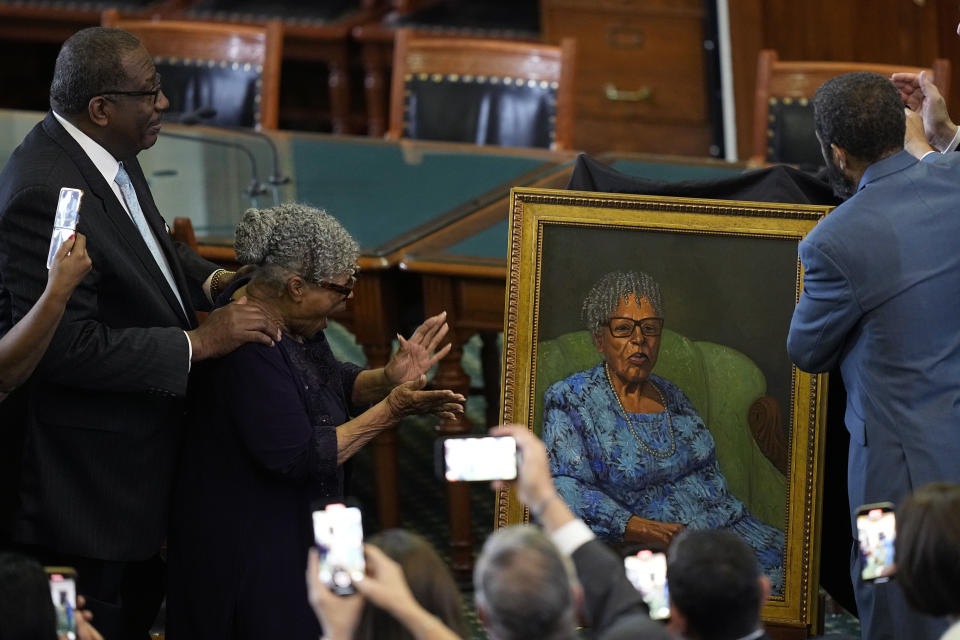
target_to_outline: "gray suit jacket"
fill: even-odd
[[[15,538],[21,542],[46,545],[61,552],[109,560],[137,560],[155,554],[164,536],[169,496],[188,377],[188,347],[183,331],[194,328],[193,305],[204,304],[200,284],[217,268],[185,246],[172,242],[136,159],[124,161],[142,209],[168,260],[188,313],[184,313],[137,230],[106,181],[73,138],[50,114],[25,137],[0,174],[0,295],[9,302],[9,317],[0,321],[17,322],[43,292],[47,277],[45,262],[60,187],[83,189],[78,230],[86,235],[94,269],[72,295],[59,329],[28,387],[28,412]]]

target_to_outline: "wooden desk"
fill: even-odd
[[[435,379],[444,387],[463,393],[469,389],[469,379],[460,364],[463,343],[477,332],[483,337],[483,373],[488,406],[487,420],[491,426],[499,422],[501,372],[495,334],[503,330],[508,260],[509,229],[508,225],[509,195],[488,204],[409,245],[399,265],[401,270],[421,275],[424,314],[447,310],[453,347],[447,357],[441,362]],[[644,154],[610,153],[596,157],[621,172],[654,180],[673,181],[730,177],[743,171],[744,165],[716,161]],[[471,516],[468,489],[461,484],[448,485],[453,567],[462,576],[472,568]],[[565,188],[572,171],[572,163],[566,163],[530,184],[544,188]],[[462,434],[469,426],[448,424],[437,425],[440,435]]]

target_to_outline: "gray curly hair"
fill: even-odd
[[[641,299],[647,299],[658,317],[663,317],[664,310],[660,287],[654,278],[645,272],[626,271],[607,273],[594,284],[584,299],[581,314],[587,329],[595,336],[599,334],[608,321],[610,314],[614,312],[621,300],[627,300],[632,293],[638,307],[641,303]]]
[[[240,264],[261,266],[261,275],[271,280],[281,276],[280,270],[295,272],[314,283],[354,271],[359,252],[357,243],[338,221],[323,210],[297,203],[286,203],[266,209],[248,209],[236,229],[234,247]]]

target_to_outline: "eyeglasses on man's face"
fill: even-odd
[[[647,337],[655,337],[661,335],[664,319],[653,317],[636,320],[625,317],[610,317],[607,325],[610,333],[613,337],[622,338],[627,338],[632,336],[636,328],[639,327],[641,335]]]
[[[159,95],[162,91],[161,76],[158,72],[155,76],[155,88],[149,91],[143,90],[132,91],[118,90],[112,90],[100,92],[98,95],[109,96],[118,96],[141,97],[152,96],[154,106],[159,99]]]

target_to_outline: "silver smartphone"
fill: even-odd
[[[47,268],[51,269],[56,254],[64,243],[75,233],[78,224],[80,203],[83,195],[82,189],[63,187],[60,191],[47,262]]]

